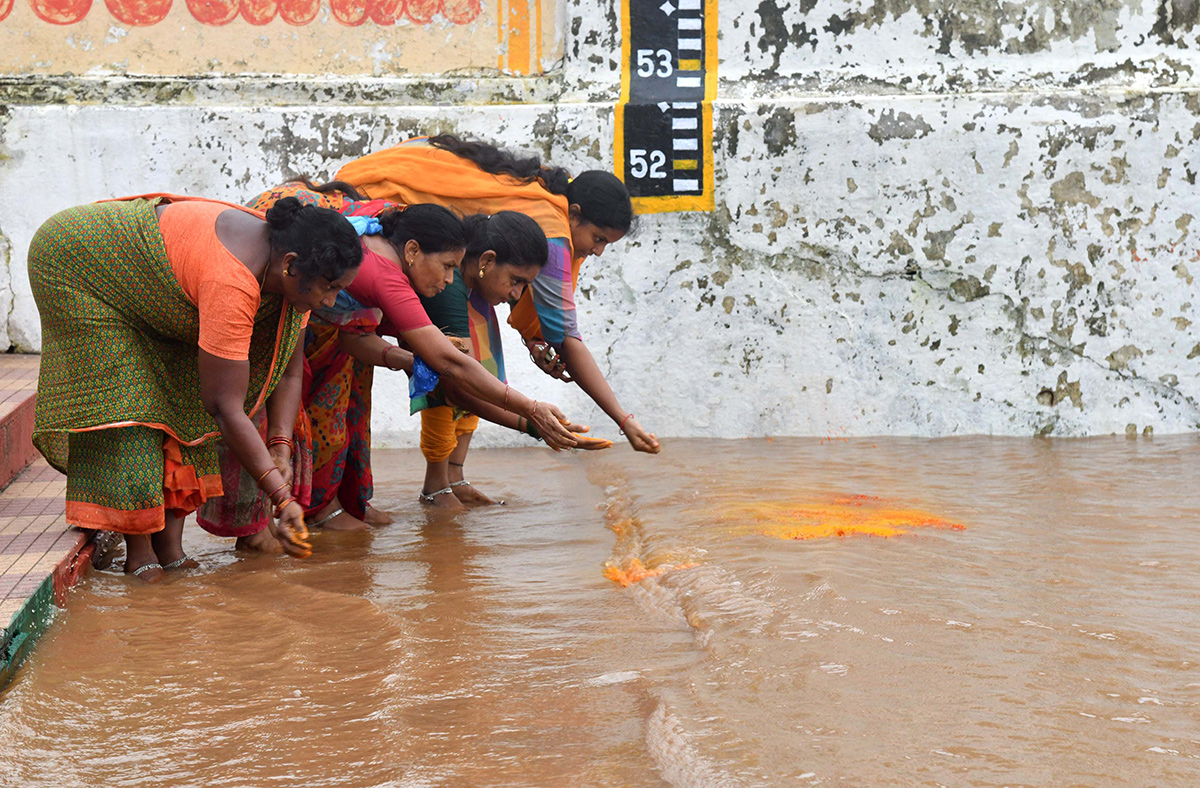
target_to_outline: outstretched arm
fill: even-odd
[[[529,340],[537,338],[530,334],[527,327],[516,326],[523,334],[536,364],[551,376],[576,382],[623,431],[635,450],[656,454],[661,448],[656,437],[645,431],[633,416],[623,409],[584,342],[578,328],[574,289],[575,275],[570,243],[566,238],[551,238],[549,242],[549,256],[546,264],[529,288],[529,295],[537,314],[538,323],[536,327],[545,343],[557,350],[557,359],[551,360],[543,347]]]
[[[442,387],[446,400],[451,404],[468,411],[488,421],[537,438],[541,437],[534,428],[531,432],[529,421],[525,417],[486,402],[469,394],[448,382],[443,382]],[[566,429],[575,434],[577,442],[575,449],[596,450],[610,448],[613,444],[609,440],[586,437],[585,435],[590,429],[587,425],[567,424]]]
[[[535,401],[506,385],[493,376],[474,358],[463,353],[436,327],[429,325],[403,332],[403,338],[416,355],[438,373],[442,380],[486,402],[525,416],[533,421],[546,444],[557,450],[574,447],[577,443],[574,435],[564,427],[566,419],[557,407],[548,403]]]
[[[412,353],[396,346],[375,333],[361,334],[343,331],[339,333],[339,343],[342,349],[354,358],[366,364],[386,367],[393,370],[402,370],[408,373],[412,371]]]
[[[567,373],[612,420],[618,424],[635,450],[650,453],[659,453],[661,446],[656,437],[644,430],[633,415],[624,410],[584,342],[579,338],[567,336],[563,342],[562,353]]]

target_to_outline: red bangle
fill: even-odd
[[[390,370],[392,369],[387,361],[387,353],[394,347],[388,344],[383,350],[381,356],[381,365]]]
[[[508,402],[510,386],[506,383],[503,407],[506,411],[508,408]]]
[[[619,434],[624,435],[624,425],[633,415],[630,411],[622,420],[619,425]]]
[[[284,482],[278,487],[274,490],[268,494],[268,498],[273,501],[276,494],[280,491],[285,489],[289,487],[288,483]]]
[[[277,470],[273,464],[257,478],[256,483],[256,487],[261,487],[262,483],[272,470]]]
[[[290,503],[296,502],[296,498],[289,496],[280,503],[276,505],[276,510],[277,514],[281,514],[283,509]]]
[[[283,436],[275,436],[267,440],[267,447],[269,448],[275,445],[287,445],[290,449],[294,449],[294,442],[291,437]]]

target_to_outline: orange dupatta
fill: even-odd
[[[535,220],[548,238],[565,238],[569,245],[571,236],[566,197],[548,192],[538,180],[525,184],[512,177],[484,172],[474,162],[423,142],[427,138],[417,138],[396,146],[364,156],[343,166],[334,177],[352,185],[373,199],[382,199],[407,204],[433,203],[444,206],[463,216],[479,213],[490,215],[505,210],[520,212]],[[526,288],[525,292],[511,311],[508,321],[527,340],[540,338],[541,330],[530,289]],[[572,257],[572,289],[577,285],[582,259]]]

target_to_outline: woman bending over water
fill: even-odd
[[[408,203],[438,203],[465,215],[513,210],[528,215],[541,226],[549,240],[548,261],[514,307],[508,322],[521,333],[536,363],[551,375],[576,382],[624,433],[635,450],[657,454],[661,444],[620,403],[587,348],[577,325],[574,293],[583,261],[590,255],[600,256],[609,244],[624,238],[632,224],[632,208],[627,190],[619,180],[605,171],[588,171],[571,180],[562,168],[543,168],[536,158],[521,159],[488,144],[462,141],[450,134],[431,138],[420,138],[371,154],[345,165],[336,175],[370,197]],[[449,479],[455,483],[464,479],[461,466],[451,465]]]
[[[436,296],[421,299],[428,316],[445,333],[469,342],[471,354],[492,374],[507,384],[499,321],[493,307],[502,302],[516,303],[547,261],[548,245],[544,234],[535,221],[522,213],[502,211],[492,216],[477,214],[464,219],[467,239],[466,252],[452,284]],[[450,467],[461,469],[480,417],[539,438],[536,428],[522,417],[480,401],[450,385],[442,386],[444,397],[431,394],[418,404],[422,418],[421,446],[427,465],[422,501],[454,510],[472,503],[495,503],[464,480],[450,481]],[[578,434],[576,449],[601,449],[610,447],[612,442],[590,439]]]
[[[278,511],[280,532],[291,553],[306,553],[304,510],[292,497],[282,462],[277,463],[248,416],[265,408],[271,432],[290,433],[301,403],[302,333],[311,308],[330,305],[356,274],[363,254],[352,225],[339,214],[285,199],[265,213],[215,201],[160,194],[69,208],[46,221],[30,246],[28,269],[44,332],[33,441],[51,465],[67,475],[66,520],[77,527],[113,530],[126,535],[126,572],[152,583],[164,577],[164,570],[196,566],[182,551],[183,518],[209,498],[223,495],[215,443],[220,434]]]
[[[370,468],[370,436],[371,386],[376,365],[398,370],[413,363],[408,349],[438,374],[443,384],[530,421],[552,449],[572,448],[578,442],[562,412],[553,405],[531,399],[501,383],[473,358],[461,352],[429,319],[418,296],[434,296],[451,283],[467,246],[462,221],[438,205],[397,206],[379,200],[359,202],[332,183],[318,189],[298,183],[270,190],[251,202],[259,208],[287,196],[332,208],[354,219],[363,230],[364,262],[352,288],[346,290],[333,308],[320,310],[314,317],[305,351],[311,381],[305,409],[312,424],[314,458],[312,500],[308,512],[314,523],[344,528],[364,528],[366,518],[386,522],[386,517],[367,508],[374,491]],[[386,341],[383,336],[396,337],[405,344],[404,350]]]

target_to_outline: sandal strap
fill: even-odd
[[[192,560],[190,556],[186,554],[175,560],[162,565],[162,568],[166,570],[172,570],[181,567],[186,561]]]
[[[458,487],[465,485],[469,485],[472,483],[466,479],[450,483],[450,488]]]
[[[155,569],[163,570],[163,566],[159,563],[153,562],[142,565],[130,573],[135,576],[140,576],[143,572]]]
[[[321,519],[311,523],[307,523],[308,527],[319,527],[323,525],[344,512],[344,508],[338,508],[332,512],[332,513]]]
[[[432,503],[436,497],[440,495],[452,493],[452,487],[448,487],[429,493],[422,491],[419,495],[419,500],[426,503]]]

